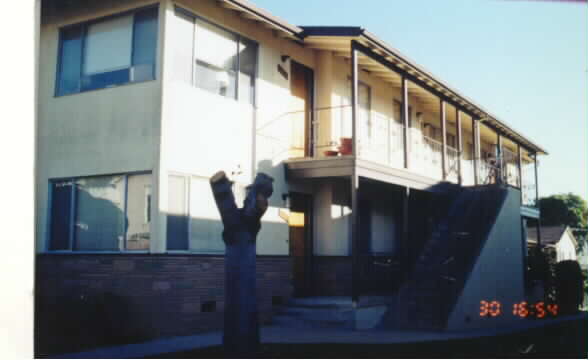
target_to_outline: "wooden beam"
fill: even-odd
[[[458,157],[457,161],[458,175],[458,182],[461,186],[463,182],[462,169],[462,155],[463,151],[462,130],[462,123],[461,125],[462,119],[461,114],[462,114],[460,110],[456,108],[456,125],[457,145]]]
[[[446,103],[441,99],[439,100],[440,108],[440,117],[442,136],[442,157],[441,161],[442,171],[442,179],[446,181],[447,175],[447,145],[446,134],[447,130],[446,125]]]
[[[403,76],[401,82],[402,109],[403,135],[404,166],[406,169],[410,169],[410,160],[409,153],[410,149],[409,142],[409,130],[410,132],[409,123],[409,115],[408,113],[409,109],[408,86],[408,80]]]
[[[523,201],[522,176],[522,149],[520,144],[517,144],[517,163],[518,181],[518,185],[520,190],[521,196],[521,205]]]
[[[480,152],[479,121],[472,117],[472,139],[474,147],[473,161],[474,171],[474,184],[477,185],[480,183],[479,178],[479,170]]]
[[[358,195],[359,179],[357,175],[357,168],[354,164],[351,179],[351,206],[352,210],[351,219],[351,234],[352,256],[352,302],[356,305],[359,300],[359,259],[359,216]],[[352,154],[355,162],[358,153],[357,144],[358,144],[357,137],[359,133],[358,128],[358,52],[356,48],[357,42],[351,41],[351,94],[352,116]]]
[[[500,183],[504,183],[506,182],[505,175],[505,171],[504,158],[502,148],[502,138],[499,132],[497,130],[496,134],[497,138],[496,153],[497,151],[496,158],[496,167],[498,168],[497,179],[496,181]]]

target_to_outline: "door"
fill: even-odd
[[[311,195],[296,193],[290,193],[290,214],[288,219],[289,229],[289,239],[290,253],[292,264],[292,273],[294,292],[295,297],[307,296],[311,294],[312,290],[311,276],[312,270],[312,255],[313,251],[312,246],[312,209],[313,199]]]
[[[313,138],[312,126],[313,92],[313,87],[314,79],[313,70],[292,60],[291,65],[291,106],[289,119],[291,128],[291,136],[290,157],[305,157],[312,156],[312,145],[310,140]]]

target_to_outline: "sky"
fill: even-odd
[[[361,26],[400,51],[421,66],[547,150],[549,155],[539,157],[539,191],[541,198],[552,194],[572,192],[588,200],[588,3],[515,0],[256,0],[250,1],[294,25],[336,25]]]

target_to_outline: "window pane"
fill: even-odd
[[[196,85],[202,88],[223,96],[235,98],[236,92],[237,39],[234,35],[211,24],[201,21],[196,21],[196,28],[195,51],[196,58],[195,77]]]
[[[69,179],[68,181],[53,182],[51,195],[52,199],[51,204],[51,213],[50,218],[51,222],[50,233],[50,250],[69,250],[69,241],[71,230],[71,211],[72,190],[73,182]]]
[[[186,204],[186,193],[187,191],[185,177],[175,176],[170,176],[168,180],[168,204],[167,227],[167,250],[188,250],[188,220]]]
[[[131,66],[131,56],[132,34],[133,16],[129,15],[89,25],[87,31],[85,47],[84,68],[84,74],[88,75],[127,68]]]
[[[176,11],[176,16],[173,29],[174,34],[173,36],[175,45],[174,54],[174,78],[177,80],[184,81],[191,84],[192,82],[193,55],[194,39],[194,19]]]
[[[128,176],[127,205],[127,250],[149,250],[150,236],[150,217],[151,187],[151,174],[142,174],[140,175],[132,175]]]
[[[61,95],[78,92],[80,88],[81,56],[82,56],[82,26],[77,26],[61,30],[61,45],[60,64],[58,84],[58,94]]]
[[[205,179],[191,179],[190,194],[190,250],[205,252],[224,253],[225,247],[222,237],[223,226],[212,193],[209,182]]]
[[[252,104],[254,103],[254,98],[255,78],[257,59],[257,44],[248,40],[242,39],[240,46],[240,54],[239,63],[240,67],[239,74],[239,99],[240,101]]]
[[[76,250],[119,250],[123,240],[124,212],[124,176],[104,176],[102,177],[84,178],[76,181],[76,203],[75,246]]]
[[[151,8],[135,14],[135,24],[133,34],[133,57],[132,61],[134,69],[134,75],[132,81],[140,81],[154,79],[156,74],[154,74],[155,68],[156,50],[158,31],[158,23],[157,19],[158,13],[158,8]]]

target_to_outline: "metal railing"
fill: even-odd
[[[258,138],[257,142],[258,152],[270,157],[274,163],[289,159],[309,157],[322,158],[348,156],[353,154],[352,141],[352,105],[317,108],[307,111],[294,111],[283,113],[263,122],[257,130]],[[393,119],[375,111],[361,110],[358,114],[358,123],[357,156],[362,159],[398,168],[404,168],[404,126]],[[523,203],[533,207],[536,201],[533,162],[526,162],[523,167],[523,179],[519,175],[517,154],[503,147],[499,159],[477,159],[478,173],[478,184],[504,183],[521,188],[523,195]],[[442,161],[443,143],[423,134],[420,129],[410,128],[408,133],[410,165],[410,170],[435,179],[443,179]],[[459,179],[458,169],[459,151],[451,146],[446,146],[446,180],[457,183]],[[474,185],[474,161],[471,154],[462,153],[461,168],[462,185]],[[310,118],[312,127],[306,127]]]
[[[451,146],[446,146],[446,154],[447,154],[446,158],[447,180],[453,182],[457,183],[459,180],[459,151]]]
[[[520,182],[518,164],[518,158],[516,154],[506,148],[503,148],[501,154],[502,152],[502,171],[503,181],[508,184],[516,187],[520,187]]]

